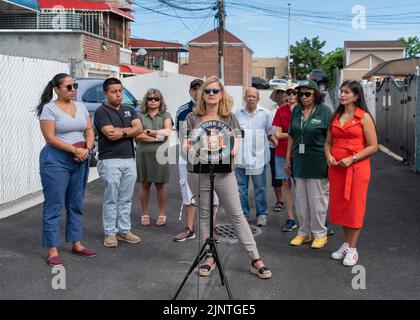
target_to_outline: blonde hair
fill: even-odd
[[[152,88],[148,90],[144,96],[142,103],[140,108],[142,113],[147,113],[148,111],[148,103],[147,98],[151,95],[153,95],[155,97],[160,98],[160,102],[159,111],[157,112],[161,113],[165,112],[167,109],[167,107],[161,92],[157,89]]]
[[[197,102],[195,109],[195,113],[201,116],[205,116],[207,113],[206,103],[203,97],[203,90],[210,84],[214,83],[218,83],[220,89],[222,94],[222,98],[219,102],[218,111],[218,115],[222,117],[227,117],[231,115],[232,106],[233,104],[232,99],[226,91],[224,86],[221,82],[216,76],[212,76],[205,81],[200,88],[199,91]]]

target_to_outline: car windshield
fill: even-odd
[[[82,100],[83,102],[94,103],[102,103],[106,102],[106,98],[103,93],[102,84],[99,84],[92,87],[86,91],[83,95]],[[123,99],[122,104],[128,105],[134,107],[135,107],[136,100],[132,94],[127,90],[123,87]]]

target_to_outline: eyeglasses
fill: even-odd
[[[148,97],[147,100],[149,102],[156,101],[154,102],[159,102],[160,100],[160,98],[156,97]]]
[[[304,97],[308,97],[307,98],[313,95],[315,93],[311,92],[307,91],[308,92],[298,92],[298,96],[301,97],[306,96]]]
[[[295,90],[289,90],[285,93],[289,96],[291,95],[295,95],[296,97],[297,93]]]
[[[214,88],[207,88],[203,90],[203,93],[207,95],[209,94],[213,94],[217,95],[220,91],[220,89]]]
[[[68,91],[72,91],[73,87],[76,91],[78,88],[78,83],[74,83],[72,84],[71,84],[64,86]]]

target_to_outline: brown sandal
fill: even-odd
[[[148,215],[143,215],[141,216],[141,220],[140,224],[144,226],[149,226],[150,224],[150,216]]]
[[[272,273],[270,269],[265,266],[258,269],[255,264],[259,261],[263,261],[261,260],[263,259],[260,258],[252,260],[250,272],[257,275],[260,279],[268,279],[272,277]]]
[[[213,264],[204,263],[200,265],[198,271],[198,275],[201,276],[205,277],[210,276],[211,272],[216,268],[216,264],[213,260]],[[214,259],[213,255],[211,253],[206,255],[206,259],[208,258],[212,258]]]

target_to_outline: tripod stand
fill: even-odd
[[[173,299],[176,300],[178,296],[186,282],[189,276],[200,262],[206,255],[207,253],[211,253],[218,269],[221,280],[223,286],[225,286],[230,300],[232,300],[232,297],[230,289],[218,250],[216,241],[213,234],[214,222],[213,208],[214,198],[214,181],[215,177],[214,166],[213,164],[209,164],[210,178],[210,212],[210,236],[206,240],[195,259],[192,265],[188,271],[183,281],[177,291]],[[209,249],[205,250],[208,245]]]

